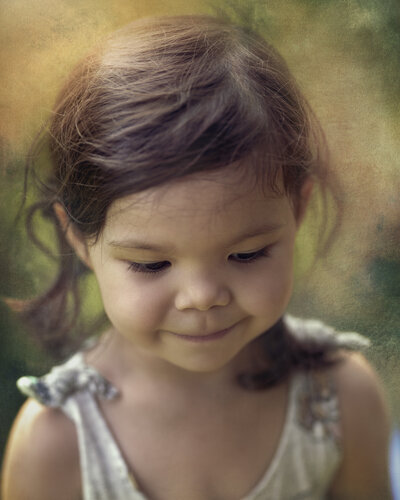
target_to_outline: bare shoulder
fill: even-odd
[[[2,482],[2,500],[48,500],[56,498],[60,500],[76,500],[80,498],[80,483],[79,456],[76,433],[73,423],[59,410],[45,407],[33,400],[28,400],[22,407],[15,421],[11,431],[3,465]]]
[[[348,500],[371,500],[379,498],[383,500],[391,498],[389,491],[388,447],[390,429],[389,414],[382,386],[376,373],[369,363],[360,353],[345,353],[343,361],[334,368],[334,377],[337,384],[343,436],[343,460],[331,490],[332,499]]]

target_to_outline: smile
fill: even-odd
[[[208,334],[198,335],[194,335],[180,334],[172,332],[167,332],[182,339],[191,342],[207,342],[220,339],[224,337],[232,331],[233,327],[232,326],[222,330]]]

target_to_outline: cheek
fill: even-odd
[[[290,259],[283,263],[275,262],[270,263],[264,272],[256,273],[251,283],[251,289],[247,296],[248,306],[248,310],[253,312],[256,315],[262,315],[278,309],[282,312],[286,309],[292,293],[293,283],[293,265]]]
[[[148,281],[140,284],[135,276],[128,272],[124,276],[117,276],[115,272],[107,278],[104,275],[98,280],[104,308],[107,315],[114,326],[122,328],[135,326],[136,328],[145,329],[150,328],[163,317],[168,306],[167,298],[162,287]]]

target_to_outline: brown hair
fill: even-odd
[[[52,209],[55,202],[61,203],[69,216],[73,227],[85,237],[96,238],[102,230],[109,206],[117,199],[197,172],[215,170],[229,165],[273,190],[278,191],[277,175],[283,176],[285,193],[296,203],[304,181],[311,176],[324,188],[328,172],[322,134],[310,108],[295,83],[284,61],[274,49],[258,35],[214,17],[202,16],[183,16],[139,20],[114,34],[76,67],[60,93],[51,118],[48,139],[52,170],[41,184],[42,199],[30,209],[29,221],[38,209],[55,223],[59,245],[60,272],[51,288],[41,296],[23,304],[22,314],[52,351],[61,353],[79,315],[80,300],[78,290],[79,277],[84,271],[66,242]]]

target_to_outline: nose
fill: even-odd
[[[228,287],[224,284],[220,282],[216,276],[211,275],[205,276],[197,273],[186,277],[180,282],[178,291],[175,298],[175,307],[179,310],[193,309],[205,311],[217,306],[225,306],[229,304],[231,300],[231,293]]]

